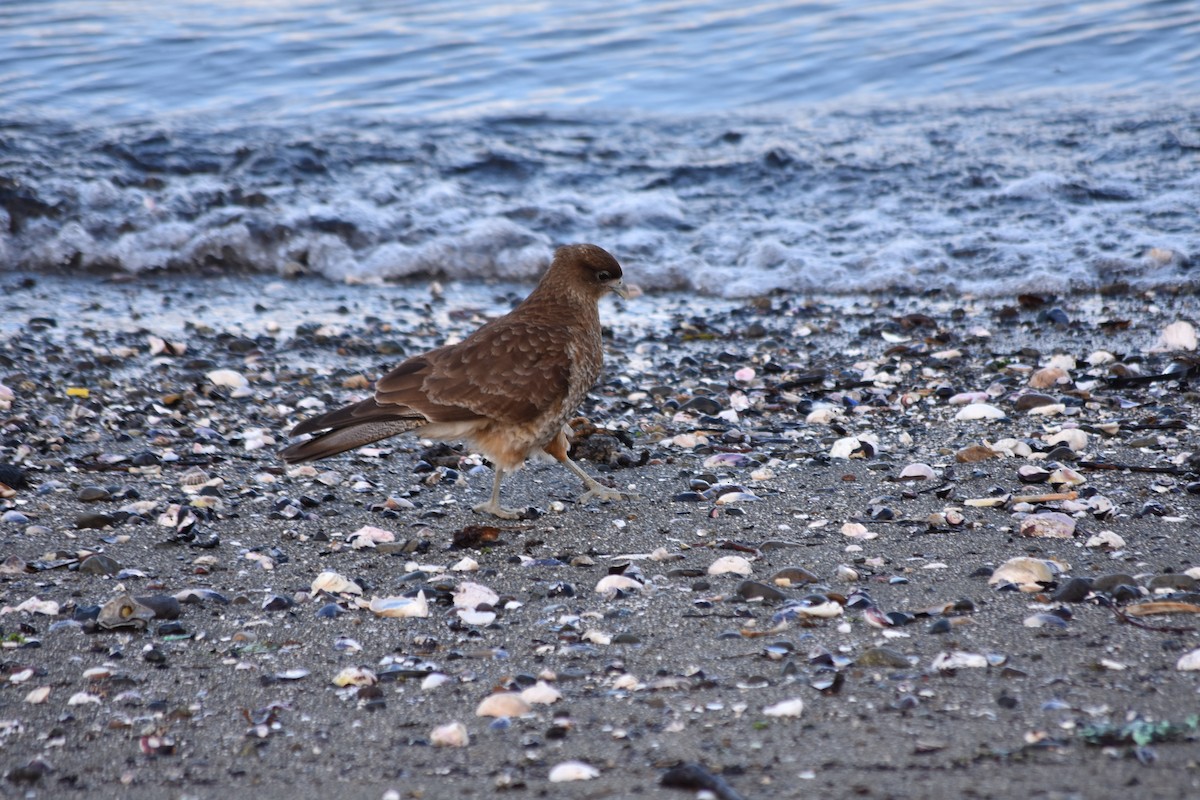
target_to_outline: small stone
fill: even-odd
[[[111,499],[111,495],[108,490],[97,486],[85,486],[78,490],[75,497],[82,502],[96,502]]]
[[[1092,583],[1090,579],[1083,577],[1076,577],[1070,579],[1061,585],[1051,597],[1054,602],[1077,603],[1082,602],[1090,595]]]
[[[568,761],[555,765],[549,772],[548,780],[553,783],[578,781],[595,779],[600,776],[599,770],[583,762],[577,761]]]
[[[786,595],[774,587],[754,581],[747,580],[742,582],[737,586],[736,594],[746,600],[760,600],[766,603],[781,602],[786,599]]]
[[[907,668],[913,666],[912,662],[908,657],[896,650],[886,647],[872,647],[865,650],[855,661],[856,665],[864,667]]]
[[[122,569],[121,565],[114,559],[104,554],[92,554],[84,559],[79,566],[79,572],[83,574],[98,575],[115,575]]]
[[[793,718],[801,716],[804,708],[804,703],[802,699],[797,697],[781,701],[763,708],[762,713],[766,716],[770,717]]]

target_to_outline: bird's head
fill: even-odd
[[[557,249],[550,269],[551,273],[560,271],[565,272],[571,281],[582,286],[586,292],[597,299],[611,291],[627,299],[628,295],[622,281],[623,275],[621,266],[611,254],[596,245],[588,244],[574,244],[561,247]]]

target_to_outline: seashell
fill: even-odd
[[[749,576],[754,572],[751,563],[746,558],[739,556],[725,556],[715,560],[708,568],[707,574],[714,575],[733,574],[743,576]]]
[[[497,618],[497,614],[493,611],[480,611],[472,609],[457,609],[456,614],[465,625],[480,626],[490,625]]]
[[[469,745],[470,739],[466,726],[459,722],[452,722],[434,728],[430,734],[430,743],[436,747],[465,747]]]
[[[183,487],[192,487],[205,485],[211,478],[206,472],[198,467],[191,467],[182,473],[179,478],[179,484]]]
[[[793,718],[798,717],[802,714],[804,706],[803,700],[797,697],[779,702],[763,708],[762,712],[765,716],[774,717],[786,717]]]
[[[537,683],[523,690],[520,694],[521,698],[531,705],[544,704],[552,704],[562,699],[563,695],[559,690],[544,681],[538,681]]]
[[[1080,452],[1086,449],[1088,440],[1088,435],[1085,431],[1074,428],[1068,428],[1057,433],[1041,437],[1050,445],[1065,444],[1073,451]]]
[[[491,589],[481,584],[465,581],[455,588],[453,594],[454,600],[453,604],[455,608],[466,609],[475,609],[482,605],[495,606],[499,601],[499,595]]]
[[[362,589],[357,584],[334,572],[328,571],[319,574],[313,581],[310,588],[310,593],[315,595],[322,591],[334,594],[343,594],[362,595]]]
[[[1024,592],[1035,592],[1042,591],[1045,585],[1052,582],[1069,569],[1068,565],[1053,560],[1024,557],[1017,557],[1007,561],[994,571],[988,582],[992,586],[1011,583],[1016,585]]]
[[[589,629],[580,637],[582,641],[600,645],[607,645],[611,644],[612,639],[611,635],[595,629]]]
[[[918,462],[906,465],[901,471],[898,479],[936,480],[936,474],[930,465]]]
[[[1166,326],[1163,330],[1157,343],[1151,348],[1149,352],[1196,351],[1198,344],[1197,331],[1193,325],[1186,321],[1177,321]]]
[[[40,600],[36,595],[13,607],[6,606],[0,610],[0,614],[7,613],[13,611],[34,613],[49,616],[57,616],[60,612],[60,604],[56,601],[46,601]]]
[[[354,549],[374,548],[377,544],[393,542],[397,539],[393,532],[373,526],[367,525],[353,532],[346,537]]]
[[[741,502],[754,502],[759,500],[760,498],[752,493],[743,491],[731,491],[720,495],[715,502],[715,505],[730,505]]]
[[[734,379],[740,382],[746,383],[751,381],[755,378],[756,374],[755,370],[750,367],[744,367],[734,372]]]
[[[422,589],[415,598],[397,596],[371,599],[367,606],[377,616],[387,618],[426,618],[430,616],[429,606]]]
[[[985,655],[960,651],[941,652],[932,661],[931,668],[940,671],[949,671],[967,668],[985,668],[989,666],[989,660]]]
[[[291,681],[300,680],[309,675],[310,671],[304,668],[294,668],[275,673],[274,677],[278,680],[285,681]]]
[[[518,717],[530,713],[532,709],[531,705],[517,692],[498,692],[490,695],[483,700],[476,709],[476,716],[485,717]]]
[[[343,669],[336,675],[332,681],[334,685],[339,687],[356,686],[370,686],[377,683],[377,676],[372,670],[359,666],[351,666]]]
[[[1020,522],[1020,534],[1024,536],[1044,538],[1071,538],[1074,534],[1076,524],[1074,518],[1059,512],[1044,512],[1030,515]]]
[[[1033,465],[1023,465],[1018,468],[1018,477],[1021,482],[1025,484],[1033,484],[1045,482],[1049,479],[1051,472],[1039,466]]]
[[[602,595],[609,596],[614,596],[619,592],[641,591],[644,587],[643,584],[629,577],[622,575],[607,575],[598,582],[595,587],[595,592]]]
[[[990,396],[985,392],[980,392],[963,392],[952,395],[946,402],[950,405],[968,405],[986,402]]]
[[[857,522],[845,522],[841,528],[841,533],[849,538],[861,541],[871,540],[878,537],[880,534],[868,530],[865,525]]]
[[[1111,531],[1103,531],[1092,536],[1086,541],[1086,546],[1093,548],[1100,547],[1111,550],[1121,550],[1125,548],[1126,544],[1125,540],[1119,535]]]
[[[1087,481],[1081,474],[1068,467],[1059,467],[1053,471],[1047,479],[1050,484],[1057,486],[1074,486],[1083,484]]]
[[[875,452],[875,444],[864,438],[854,436],[839,438],[831,447],[829,454],[831,458],[849,459],[854,458],[867,458],[873,456]]]
[[[102,700],[99,696],[85,692],[78,692],[70,697],[67,702],[67,706],[75,706],[89,704],[101,704]]]
[[[1196,649],[1185,654],[1178,659],[1176,666],[1177,670],[1182,671],[1195,671],[1200,670],[1200,649]]]
[[[1032,628],[1066,628],[1068,623],[1065,619],[1054,614],[1044,613],[1037,613],[1024,619],[1022,626]]]
[[[437,688],[449,682],[451,678],[443,673],[439,673],[435,672],[428,675],[422,680],[421,686],[422,690],[429,691]]]
[[[807,424],[822,424],[827,425],[840,420],[844,418],[844,412],[840,407],[827,405],[814,408],[806,417]]]
[[[583,762],[577,761],[568,761],[555,765],[549,772],[548,781],[556,783],[596,779],[600,774],[599,770]]]
[[[480,567],[479,563],[471,557],[465,557],[450,567],[450,571],[461,572],[469,572],[478,571]]]
[[[47,701],[52,688],[48,686],[43,686],[34,689],[27,693],[23,702],[30,704],[41,704]]]
[[[206,373],[206,378],[212,383],[217,386],[233,389],[240,389],[248,387],[249,383],[248,379],[241,373],[231,369],[217,369]]]
[[[1007,415],[1000,409],[992,405],[985,403],[973,403],[966,406],[955,415],[955,420],[964,421],[984,420],[993,419],[1005,419]]]
[[[719,453],[708,457],[704,460],[703,465],[706,468],[717,468],[724,467],[739,468],[758,463],[744,454],[736,453]]]
[[[1048,366],[1033,372],[1030,377],[1028,383],[1032,388],[1039,389],[1045,389],[1053,387],[1059,384],[1070,383],[1070,376],[1067,370],[1057,366]]]
[[[97,618],[97,623],[99,627],[109,630],[121,628],[145,628],[155,615],[152,609],[138,602],[132,597],[126,594],[112,599],[101,608]]]

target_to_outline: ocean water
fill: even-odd
[[[451,2],[411,4],[373,0],[179,0],[171,3],[83,0],[8,0],[0,6],[0,266],[24,270],[174,270],[312,272],[340,282],[443,275],[458,280],[533,280],[558,242],[589,240],[611,249],[642,288],[738,297],[776,290],[853,292],[940,289],[984,293],[1085,290],[1119,281],[1146,288],[1200,285],[1200,5],[1185,0],[969,3],[941,0],[814,2]]]

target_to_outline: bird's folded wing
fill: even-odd
[[[452,422],[483,418],[510,424],[525,424],[558,410],[569,391],[571,338],[566,328],[534,324],[502,317],[458,344],[442,347],[410,360],[380,379],[376,385],[375,401],[381,406],[402,406],[419,412],[431,422]]]

